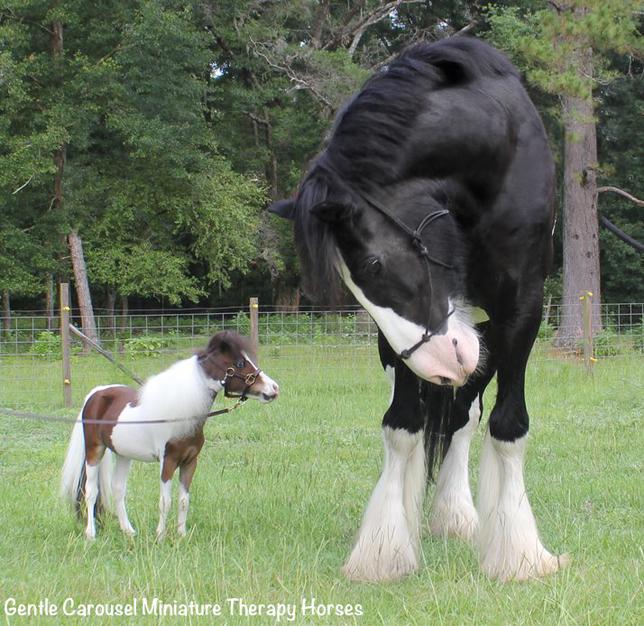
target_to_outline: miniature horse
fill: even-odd
[[[178,535],[185,536],[190,486],[196,467],[197,459],[204,442],[203,428],[215,396],[223,389],[227,397],[254,398],[267,403],[278,397],[278,384],[256,367],[249,355],[250,351],[245,339],[233,332],[223,331],[213,336],[206,349],[187,359],[177,362],[163,372],[150,378],[139,391],[123,385],[96,386],[87,396],[73,430],[62,473],[61,494],[75,503],[80,515],[80,502],[84,493],[87,510],[86,538],[95,539],[95,506],[100,496],[100,503],[108,504],[110,483],[120,527],[126,535],[135,535],[125,509],[126,483],[132,460],[161,462],[160,520],[156,531],[159,540],[165,536],[167,516],[170,508],[172,477],[178,467],[180,472],[178,523]],[[116,455],[115,467],[112,466],[110,455],[107,450]]]
[[[543,546],[524,487],[523,466],[529,422],[524,391],[527,361],[540,324],[544,280],[551,262],[554,212],[554,166],[543,125],[520,81],[519,73],[501,53],[472,37],[452,37],[438,42],[414,44],[372,77],[338,115],[329,140],[302,180],[296,197],[274,203],[268,210],[293,221],[306,292],[316,299],[330,299],[344,283],[379,325],[379,356],[393,386],[392,401],[382,421],[385,450],[384,468],[365,511],[357,539],[343,570],[350,579],[372,581],[395,580],[419,568],[420,530],[425,478],[442,460],[429,524],[433,534],[456,536],[476,542],[482,571],[499,580],[534,578],[551,573],[566,563]],[[498,392],[489,420],[481,461],[478,510],[474,506],[468,478],[469,445],[481,417],[483,390],[497,373]],[[470,312],[482,308],[489,321],[476,325]]]

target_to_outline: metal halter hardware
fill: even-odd
[[[220,382],[224,389],[225,397],[232,398],[240,398],[241,401],[245,401],[247,398],[246,394],[248,390],[256,381],[261,372],[261,369],[257,368],[252,372],[245,375],[238,374],[235,368],[231,366],[226,369],[224,378]],[[228,391],[226,382],[232,378],[236,378],[242,380],[246,386],[241,394],[234,394]]]
[[[432,294],[431,263],[453,270],[453,266],[431,256],[421,237],[423,230],[436,220],[444,216],[449,215],[450,211],[446,209],[440,209],[427,214],[415,229],[411,228],[392,213],[379,202],[366,194],[361,193],[367,203],[391,221],[404,232],[410,236],[412,245],[424,261],[427,275],[430,303]],[[399,353],[398,357],[404,360],[408,359],[420,347],[438,333],[430,331],[431,310],[428,310],[428,315],[425,332],[417,343]],[[445,317],[441,325],[455,312],[454,307]]]

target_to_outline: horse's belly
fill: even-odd
[[[135,460],[146,462],[158,461],[162,453],[163,442],[159,441],[159,438],[154,430],[159,428],[163,428],[163,425],[150,425],[128,424],[126,420],[116,425],[112,432],[112,447],[117,454]]]

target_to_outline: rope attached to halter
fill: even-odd
[[[429,301],[431,305],[432,289],[431,262],[447,269],[453,269],[453,265],[444,262],[430,255],[429,250],[422,239],[422,233],[427,227],[439,218],[449,215],[450,211],[446,209],[441,209],[431,212],[423,218],[417,227],[413,229],[388,210],[383,204],[364,193],[361,194],[367,203],[391,221],[410,237],[412,246],[423,260],[425,265],[429,290]],[[430,330],[431,314],[431,306],[428,311],[428,316],[425,331],[418,342],[409,348],[402,350],[397,356],[404,360],[409,359],[414,352],[438,333]],[[453,307],[443,319],[440,325],[441,327],[455,311]]]
[[[76,418],[61,416],[50,416],[4,408],[0,408],[0,415],[4,415],[12,417],[50,422],[69,423],[76,423],[104,425],[140,425],[170,423],[189,422],[194,422],[196,418],[177,418],[150,420],[139,420],[123,421],[107,420],[87,419],[79,420]],[[243,404],[247,398],[241,398],[232,406],[210,412],[205,415],[203,419],[229,413],[235,410]]]

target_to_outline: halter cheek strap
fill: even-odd
[[[239,397],[243,402],[247,399],[246,395],[250,387],[254,384],[261,373],[261,369],[257,368],[254,371],[244,375],[239,374],[234,367],[228,367],[225,372],[225,376],[220,382],[220,383],[224,389],[225,396],[231,398]],[[241,394],[234,394],[227,389],[227,381],[234,378],[244,381],[245,387]]]
[[[369,205],[385,216],[410,237],[412,246],[424,261],[429,289],[429,302],[431,303],[432,292],[431,263],[453,270],[453,265],[448,264],[430,255],[429,251],[422,239],[422,234],[425,228],[438,219],[451,213],[446,209],[440,209],[426,215],[415,229],[411,228],[392,213],[377,200],[363,193],[363,197]],[[425,332],[417,343],[399,353],[398,357],[404,360],[409,359],[416,350],[438,333],[430,331],[431,309],[429,306]],[[442,321],[441,327],[456,309],[452,308]]]

